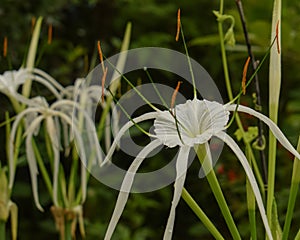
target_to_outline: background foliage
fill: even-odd
[[[33,17],[44,16],[44,21],[40,42],[37,65],[65,85],[74,82],[77,77],[84,77],[88,73],[92,60],[96,55],[95,44],[98,39],[102,40],[104,53],[108,56],[118,52],[126,22],[131,21],[133,25],[131,48],[149,46],[166,47],[183,52],[183,44],[175,42],[176,20],[176,10],[181,7],[183,25],[191,56],[195,59],[208,71],[219,87],[225,102],[227,98],[224,85],[220,55],[216,20],[211,11],[218,8],[218,1],[199,1],[118,0],[56,0],[52,1],[46,0],[36,1],[1,0],[0,9],[0,41],[8,37],[8,60],[0,56],[0,73],[10,69],[17,69],[22,65],[31,35],[31,22]],[[290,0],[283,3],[282,41],[283,75],[279,123],[282,130],[295,146],[300,128],[300,74],[299,70],[300,58],[300,14],[300,1]],[[129,201],[114,238],[122,240],[137,239],[159,239],[163,233],[170,205],[172,186],[154,192],[145,194],[132,194]],[[19,231],[20,239],[32,239],[33,233],[36,239],[52,239],[56,237],[55,227],[49,210],[42,214],[34,206],[31,194],[27,166],[18,169],[17,180],[14,190],[13,198],[19,207]],[[249,236],[244,184],[245,178],[234,156],[225,148],[216,170],[224,191],[243,236]],[[92,179],[88,191],[88,197],[84,211],[88,239],[102,239],[115,203],[117,192]],[[269,44],[272,6],[272,0],[263,1],[249,0],[243,3],[250,35],[257,59],[261,58]],[[207,214],[222,232],[226,232],[226,225],[220,217],[219,210],[208,187],[206,180],[197,178],[199,166],[194,163],[189,170],[193,174],[188,174],[186,185]],[[228,50],[230,73],[235,91],[239,89],[243,66],[247,55],[245,51],[243,34],[234,0],[226,2],[225,13],[234,15],[236,22],[235,33],[237,46]],[[209,233],[199,222],[183,201],[181,201],[176,218],[174,239],[211,239]],[[278,169],[276,194],[280,220],[284,219],[289,184],[291,172],[292,158],[286,151],[279,151]],[[266,64],[259,73],[262,92],[263,112],[267,114],[268,88],[268,65]],[[0,95],[0,121],[4,121],[4,112],[10,109],[7,99]],[[47,210],[50,202],[41,181],[40,186],[41,200]],[[49,24],[53,25],[53,44],[47,44],[47,31]],[[295,211],[294,226],[300,226],[300,206]],[[249,95],[242,98],[242,103],[252,106],[251,89]],[[166,160],[162,154],[150,167],[155,167]],[[4,146],[5,135],[1,127],[0,144]],[[245,126],[253,124],[251,119],[243,116]],[[5,159],[4,147],[0,151],[0,161]],[[171,84],[176,85],[175,79],[167,79]]]

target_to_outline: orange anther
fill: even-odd
[[[180,86],[182,82],[180,80],[177,84],[177,85],[172,96],[171,101],[171,109],[174,107],[177,94],[179,90]]]
[[[31,20],[31,32],[35,31],[34,30],[35,25],[36,21],[36,17],[32,17]]]
[[[181,23],[180,18],[180,9],[178,9],[177,16],[177,29],[176,36],[175,40],[178,41],[179,40],[180,28]]]
[[[48,39],[47,43],[50,44],[52,43],[52,34],[53,28],[52,24],[49,24],[48,29]]]
[[[105,72],[104,61],[103,60],[103,56],[101,48],[100,41],[98,41],[97,44],[98,52],[100,60],[100,61],[102,68],[103,74]]]
[[[7,37],[4,37],[3,48],[3,57],[6,57],[7,55],[8,42]]]
[[[242,85],[242,91],[245,96],[246,90],[246,79],[248,67],[250,61],[250,57],[248,57],[243,69]]]

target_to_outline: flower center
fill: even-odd
[[[188,100],[186,103],[177,105],[173,110],[174,116],[168,111],[161,111],[158,115],[154,122],[154,130],[157,136],[166,146],[171,147],[186,145],[191,146],[207,142],[214,134],[224,129],[229,119],[229,112],[225,110],[222,104],[215,102],[204,100],[192,99],[194,100]]]

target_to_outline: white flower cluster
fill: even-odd
[[[85,164],[81,164],[81,189],[82,193],[81,202],[85,202],[87,179],[86,173],[89,162],[97,160],[101,164],[102,154],[98,142],[98,138],[92,116],[92,108],[99,104],[102,108],[106,105],[99,100],[102,90],[100,86],[87,86],[85,79],[77,79],[74,85],[65,87],[45,72],[39,69],[32,69],[22,68],[18,70],[8,71],[0,76],[0,92],[4,94],[13,102],[18,102],[20,108],[16,110],[17,114],[11,128],[9,139],[9,188],[12,189],[15,176],[16,164],[15,148],[17,132],[19,128],[25,128],[24,131],[26,154],[30,173],[34,199],[38,209],[43,210],[39,202],[37,185],[38,165],[37,157],[35,151],[36,146],[41,144],[33,142],[33,136],[38,136],[42,131],[44,139],[42,143],[46,143],[46,137],[50,143],[51,149],[53,155],[52,178],[52,190],[53,194],[52,199],[55,206],[59,206],[58,193],[59,170],[61,158],[60,155],[61,150],[67,150],[70,143],[74,141],[76,144],[80,159]],[[44,96],[39,96],[28,98],[19,93],[21,88],[27,81],[32,81],[41,84],[50,91],[55,98],[48,102]],[[110,137],[110,131],[109,124],[107,124],[106,133]],[[110,146],[110,138],[108,138],[107,146]],[[110,122],[109,116],[106,121]]]

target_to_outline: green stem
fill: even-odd
[[[273,47],[270,52],[269,83],[269,117],[276,125],[278,118],[279,100],[281,84],[281,56],[278,52],[278,49]],[[274,196],[275,183],[276,161],[277,142],[275,137],[270,130],[269,137],[269,147],[268,170],[268,184],[267,207],[267,215],[269,223],[274,222],[272,213]],[[281,0],[274,0],[273,6],[272,23],[272,28],[271,39],[273,39],[276,35],[277,39],[277,43],[280,48],[281,42],[280,44],[281,32],[280,27],[281,23]],[[280,25],[277,25],[279,21]],[[273,231],[275,229],[270,229]]]
[[[32,143],[33,147],[37,162],[41,173],[45,183],[48,191],[52,198],[53,194],[53,193],[51,181],[46,168],[43,161],[42,157],[34,139],[33,138]]]
[[[256,240],[257,238],[256,223],[256,219],[255,214],[256,216],[255,209],[255,196],[251,187],[251,185],[248,179],[246,179],[246,186],[247,200],[247,204],[249,219],[250,226],[251,238],[252,240]],[[247,159],[251,159],[251,157],[249,155],[249,149],[246,149],[246,153]],[[250,160],[248,164],[252,165]]]
[[[223,30],[222,23],[221,21],[218,21],[218,28],[220,41],[220,45],[224,75],[227,92],[230,101],[233,100],[233,95],[229,73],[227,59],[224,41],[224,34]],[[252,150],[250,143],[248,143],[246,138],[244,129],[238,113],[235,113],[235,118],[237,125],[241,132],[243,137],[243,141],[247,148],[249,148],[249,153],[251,157],[253,160],[254,171],[259,185],[264,197],[265,187],[260,173],[256,163],[255,157]],[[220,5],[219,14],[222,15],[223,13],[223,9],[224,1],[220,0]]]
[[[223,31],[222,22],[219,21],[218,23],[218,27],[220,42],[221,53],[222,59],[223,68],[225,81],[227,91],[229,99],[230,100],[234,99],[233,98],[232,90],[229,75],[228,66],[226,53],[224,41],[224,35]],[[221,11],[220,9],[220,14],[222,14]],[[223,2],[222,0],[220,1]]]
[[[238,239],[240,240],[241,238],[230,211],[227,203],[223,194],[217,178],[213,169],[210,163],[210,161],[207,165],[208,161],[205,161],[207,154],[206,150],[203,145],[199,145],[197,150],[196,148],[197,155],[204,171],[209,184],[212,191],[216,199],[222,213],[224,217],[225,221],[234,240]]]
[[[226,201],[221,189],[214,171],[212,169],[206,176],[214,195],[217,201],[223,215],[230,231],[232,235],[233,239],[241,239],[239,233],[232,216],[229,209]]]
[[[288,239],[290,228],[292,220],[293,214],[294,209],[298,191],[299,187],[300,179],[300,159],[295,158],[294,160],[292,177],[291,184],[290,193],[288,202],[288,206],[284,226],[282,240],[284,240]],[[298,153],[300,150],[300,137],[299,137],[297,149]]]
[[[255,208],[254,210],[252,209],[248,209],[249,218],[250,228],[251,236],[251,240],[256,240],[257,238],[256,223],[256,217]]]
[[[269,136],[269,158],[268,165],[268,180],[267,199],[267,215],[269,223],[272,222],[272,206],[274,198],[275,181],[276,161],[277,139],[276,141],[276,139],[270,131]]]
[[[185,188],[183,188],[182,195],[182,197],[188,205],[196,215],[202,222],[204,225],[217,240],[223,240],[224,238],[216,228],[215,226],[206,215],[202,210],[200,207],[188,192]]]
[[[70,174],[68,188],[68,198],[70,203],[72,203],[74,201],[75,195],[75,188],[77,180],[78,162],[78,153],[75,147],[72,149],[73,155],[72,160],[72,164]]]
[[[60,240],[72,240],[72,228],[71,230],[72,221],[70,221],[66,220],[65,223],[65,238],[63,239]]]
[[[300,240],[300,228],[299,230],[294,240]]]
[[[6,222],[2,220],[0,220],[0,239],[6,240],[4,239],[6,239],[5,234],[6,236],[6,229],[5,225],[6,227]]]

